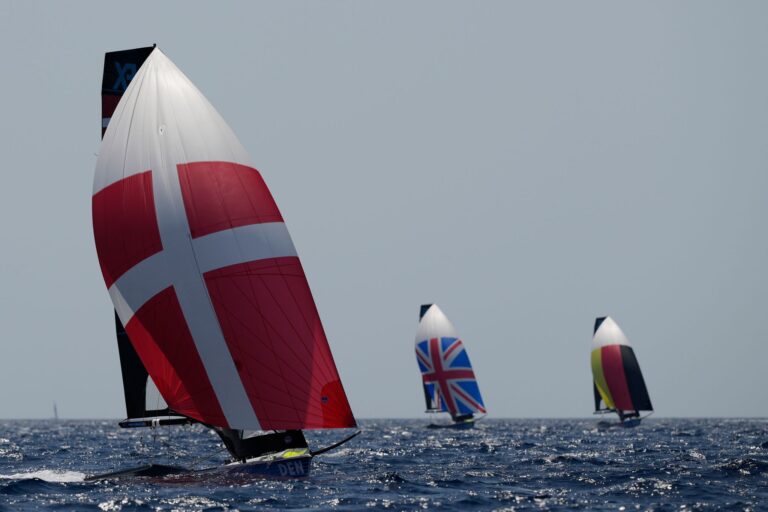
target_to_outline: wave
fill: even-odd
[[[5,475],[0,473],[0,479],[11,480],[26,480],[37,479],[45,482],[60,483],[83,482],[86,476],[84,473],[73,471],[51,470],[39,470],[35,471],[25,472]]]
[[[728,473],[738,474],[744,476],[764,474],[768,471],[768,462],[752,458],[739,458],[731,460],[724,464],[719,465],[720,469]]]

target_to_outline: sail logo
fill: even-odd
[[[280,463],[278,466],[281,476],[300,476],[305,474],[305,471],[303,465],[300,461],[288,461]]]
[[[124,91],[137,72],[137,67],[136,63],[128,63],[122,64],[119,62],[115,62],[115,65],[118,76],[116,81],[112,88],[114,91]]]

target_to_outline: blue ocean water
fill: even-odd
[[[361,422],[363,433],[348,444],[313,461],[311,477],[295,480],[258,480],[233,482],[217,479],[199,481],[142,479],[91,483],[82,481],[86,475],[139,465],[149,461],[203,468],[223,463],[226,458],[216,436],[198,426],[123,430],[112,421],[0,421],[0,511],[35,510],[434,510],[768,510],[768,421],[748,419],[649,419],[636,429],[597,430],[595,420],[573,420],[484,420],[473,431],[426,430],[426,420],[370,420]],[[324,446],[341,437],[341,432],[307,432],[312,447]]]

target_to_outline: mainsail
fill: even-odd
[[[355,423],[298,255],[272,195],[230,128],[194,85],[158,48],[132,50],[147,58],[114,66],[114,76],[108,78],[106,66],[104,85],[127,86],[115,106],[103,95],[103,125],[106,129],[96,167],[92,204],[95,242],[103,275],[118,316],[143,367],[154,382],[171,411],[209,425],[230,429],[269,430],[354,427]],[[132,366],[138,380],[144,378],[136,365]],[[126,387],[126,401],[138,404],[141,397],[129,399]]]
[[[143,63],[153,50],[154,46],[105,53],[105,57],[101,92],[102,100],[102,138],[119,102],[136,73]]]
[[[485,408],[467,352],[454,327],[437,305],[422,305],[420,311],[420,322],[417,330],[415,351],[418,365],[422,375],[423,386],[427,411],[449,412],[454,419],[477,413],[486,413]]]
[[[639,416],[639,411],[652,411],[653,409],[641,371],[634,352],[625,335],[613,319],[609,317],[598,317],[595,323],[591,354],[591,365],[593,376],[593,388],[596,411],[610,410],[618,412],[621,417]]]

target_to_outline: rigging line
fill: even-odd
[[[157,435],[156,428],[153,424],[150,428],[150,429],[152,433],[152,448],[150,456],[150,460],[152,460],[156,457],[157,451]]]
[[[189,468],[193,468],[199,464],[203,462],[206,462],[221,454],[221,453],[218,448],[212,454],[201,457],[192,461]]]
[[[172,440],[172,429],[170,424],[166,424],[168,439],[168,441],[166,441],[165,446],[169,448],[172,448],[171,442]],[[166,408],[168,409],[168,413],[165,417],[170,418],[170,408]],[[159,401],[160,397],[158,393],[157,403],[157,407],[159,407]]]

